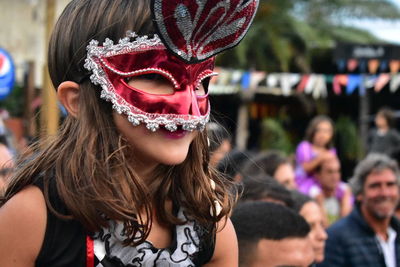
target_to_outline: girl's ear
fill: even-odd
[[[80,90],[79,86],[80,85],[75,82],[70,81],[67,81],[63,82],[58,86],[57,93],[58,98],[61,103],[65,108],[69,114],[76,118],[78,116],[79,112],[79,94]]]

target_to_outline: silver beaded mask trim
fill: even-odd
[[[122,39],[116,44],[111,40],[107,38],[101,47],[98,41],[92,40],[87,47],[87,57],[85,61],[84,67],[92,73],[90,79],[93,84],[101,86],[101,98],[112,103],[114,109],[120,114],[125,114],[130,122],[135,126],[144,123],[148,129],[154,132],[162,126],[166,129],[172,132],[177,130],[180,125],[185,131],[203,130],[206,124],[209,120],[210,111],[210,107],[208,102],[208,112],[204,115],[176,114],[167,114],[151,113],[145,112],[129,103],[117,93],[114,87],[106,73],[104,68],[106,68],[122,77],[145,73],[159,73],[169,78],[176,89],[178,87],[178,83],[174,78],[172,74],[160,68],[146,68],[130,72],[122,72],[108,65],[103,59],[109,57],[135,52],[165,49],[165,46],[157,35],[152,38],[145,36],[139,36],[132,32],[128,32],[126,37]],[[213,72],[203,74],[196,83],[200,83],[204,79],[217,74]],[[134,38],[133,42],[130,38]]]

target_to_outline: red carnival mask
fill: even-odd
[[[180,124],[184,130],[202,129],[208,120],[210,111],[208,99],[208,94],[198,96],[195,91],[206,78],[216,75],[213,71],[214,63],[214,57],[197,64],[187,64],[169,52],[157,36],[151,39],[145,37],[138,37],[129,32],[130,37],[122,39],[119,43],[114,45],[108,38],[102,47],[96,41],[92,41],[88,47],[88,55],[85,67],[93,72],[91,79],[93,83],[101,85],[102,89],[101,97],[113,103],[113,108],[119,112],[127,115],[129,121],[136,125],[144,122],[149,130],[156,131],[161,125],[171,131],[175,131]],[[160,74],[174,85],[174,92],[170,94],[151,94],[131,86],[126,82],[127,78],[144,75],[145,74]],[[130,38],[137,38],[131,43]]]
[[[238,44],[248,30],[255,13],[259,0],[167,0],[152,0],[152,16],[159,34],[150,39],[146,36],[138,36],[134,33],[130,32],[115,45],[112,40],[108,39],[100,47],[97,41],[92,40],[87,48],[87,56],[84,67],[92,72],[91,82],[102,87],[101,97],[106,100],[112,102],[114,109],[118,112],[127,115],[129,121],[135,125],[145,123],[148,129],[156,131],[161,125],[170,131],[176,131],[180,125],[183,130],[191,131],[204,128],[209,118],[210,110],[207,91],[203,96],[196,95],[196,91],[204,79],[217,75],[213,72],[214,62],[214,55]],[[174,91],[168,94],[152,94],[131,86],[126,81],[130,78],[148,74],[156,74],[161,75],[173,85]]]

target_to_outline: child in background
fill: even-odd
[[[316,186],[320,187],[315,178],[315,171],[320,167],[322,162],[327,159],[336,155],[336,150],[333,145],[334,127],[333,121],[328,116],[321,115],[312,119],[307,128],[306,133],[305,140],[299,144],[296,150],[296,163],[295,174],[297,186],[299,191],[309,196],[311,188]],[[339,190],[337,194],[344,194],[343,190]]]

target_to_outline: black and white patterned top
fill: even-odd
[[[173,241],[169,248],[161,249],[157,249],[149,242],[145,242],[135,247],[129,246],[123,246],[121,241],[124,240],[122,224],[116,223],[110,223],[110,227],[94,235],[93,247],[94,253],[94,267],[125,267],[158,266],[162,267],[167,266],[175,267],[180,266],[184,267],[201,266],[209,262],[213,255],[215,244],[215,234],[209,229],[188,218],[182,208],[176,208],[177,217],[185,221],[185,225],[177,225],[173,230]],[[48,208],[47,213],[47,222],[45,236],[41,250],[35,263],[35,267],[63,267],[67,266],[82,267],[87,267],[87,240],[88,234],[80,223],[75,220],[65,220],[55,216]],[[50,201],[55,209],[62,214],[69,214],[65,205],[58,195],[55,185],[51,185],[49,195]],[[43,190],[43,185],[40,180],[34,184]]]
[[[184,266],[195,266],[193,260],[200,251],[200,235],[204,235],[194,221],[188,220],[181,208],[177,217],[188,222],[183,225],[178,225],[175,227],[173,243],[171,247],[162,249],[155,248],[151,243],[147,241],[135,247],[124,246],[123,242],[125,238],[124,233],[123,224],[112,222],[109,227],[96,234],[94,238],[94,254],[97,259],[95,267],[120,266],[158,266],[165,267],[169,266],[173,267]],[[118,265],[108,265],[113,262],[118,263]]]

